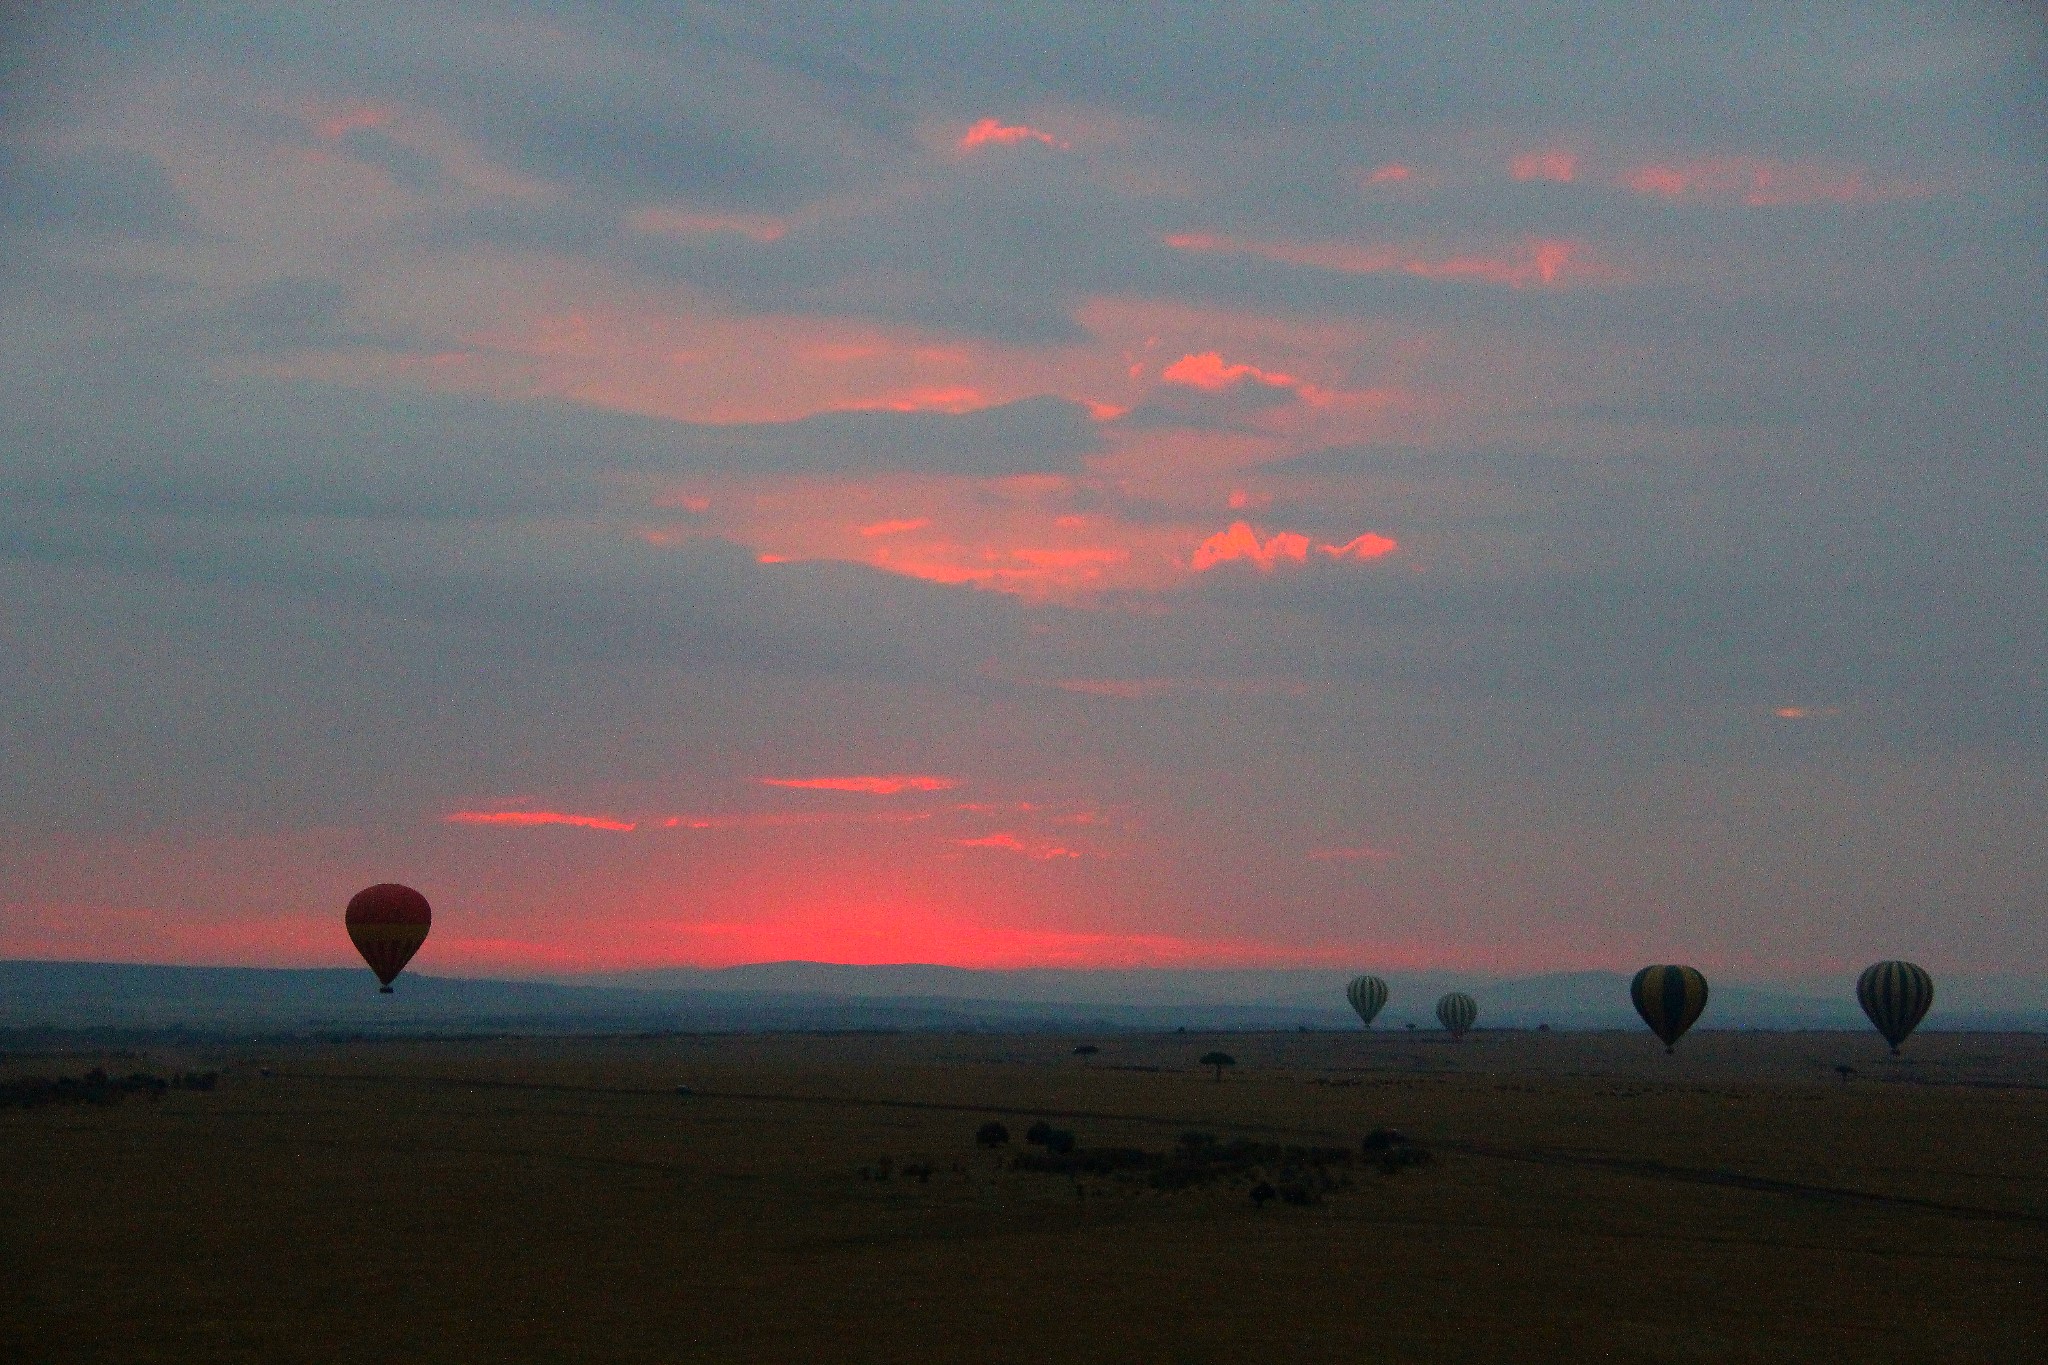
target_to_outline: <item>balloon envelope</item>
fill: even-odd
[[[1873,1024],[1888,1043],[1894,1056],[1898,1055],[1900,1045],[1927,1013],[1933,999],[1933,984],[1930,975],[1918,965],[1905,961],[1891,960],[1870,965],[1859,977],[1856,990],[1858,1002]]]
[[[346,925],[350,938],[380,982],[383,993],[391,992],[391,983],[421,946],[429,931],[432,913],[425,897],[412,888],[391,882],[368,887],[351,898],[346,911]]]
[[[1388,987],[1384,981],[1373,975],[1361,975],[1351,980],[1346,989],[1346,998],[1365,1026],[1370,1027],[1376,1015],[1383,1007],[1388,997]]]
[[[1456,1038],[1461,1038],[1471,1027],[1476,1020],[1478,1009],[1476,1001],[1469,995],[1459,992],[1451,992],[1441,997],[1436,1006],[1436,1016],[1443,1027]]]
[[[1636,1010],[1650,1028],[1666,1045],[1668,1052],[1701,1015],[1707,1002],[1708,988],[1704,976],[1694,968],[1680,965],[1653,965],[1638,971],[1631,984],[1631,996]]]

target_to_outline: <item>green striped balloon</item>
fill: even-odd
[[[1472,1026],[1478,1014],[1478,1004],[1470,995],[1459,992],[1450,992],[1441,997],[1436,1006],[1436,1016],[1442,1026],[1455,1038],[1461,1038]]]
[[[1368,1029],[1388,999],[1388,987],[1384,981],[1373,975],[1362,975],[1351,980],[1346,989],[1347,1001]]]
[[[1666,1045],[1667,1053],[1674,1051],[1676,1042],[1699,1018],[1707,1003],[1708,987],[1704,976],[1692,967],[1679,965],[1652,965],[1636,973],[1631,985],[1631,998],[1638,1013],[1649,1027]]]
[[[1900,1045],[1925,1016],[1932,1003],[1934,991],[1931,976],[1915,963],[1898,960],[1889,960],[1870,965],[1859,977],[1856,989],[1858,1002],[1873,1024],[1889,1044],[1893,1056],[1899,1055]]]

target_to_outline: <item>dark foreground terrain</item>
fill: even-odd
[[[0,1056],[0,1082],[105,1072],[106,1082],[16,1089],[43,1099],[0,1109],[0,1358],[10,1361],[1438,1361],[2022,1361],[2048,1358],[2048,1040],[2032,1035],[1916,1037],[1899,1063],[1861,1034],[1695,1034],[1673,1059],[1639,1035],[1478,1034],[1457,1046],[1429,1035],[1349,1034],[1068,1038],[917,1035],[396,1042]],[[121,1080],[220,1072],[209,1088]],[[1217,1049],[1236,1058],[1218,1082],[1196,1059]],[[976,1141],[992,1122],[1010,1133],[1000,1146]]]

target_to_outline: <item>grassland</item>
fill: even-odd
[[[1901,1063],[1856,1035],[1696,1034],[1671,1058],[1642,1036],[1501,1034],[1450,1044],[1426,1035],[1104,1036],[1081,1058],[1074,1038],[910,1035],[431,1041],[193,1049],[153,1056],[0,1056],[0,1073],[223,1069],[217,1090],[0,1113],[0,1359],[27,1361],[1440,1361],[2026,1361],[2048,1356],[2048,1039],[1975,1035],[1916,1037]],[[1001,1120],[1017,1138],[1038,1118],[1074,1133],[1081,1148],[1170,1152],[1189,1129],[1270,1146],[1344,1146],[1390,1126],[1432,1151],[1432,1163],[1388,1174],[1362,1160],[1329,1166],[1311,1204],[1254,1204],[1248,1190],[1281,1172],[1236,1170],[1162,1190],[1144,1169],[1081,1177],[1014,1170],[1019,1145],[977,1147],[977,1128]],[[1195,1060],[1218,1047],[1239,1061],[1218,1083]]]

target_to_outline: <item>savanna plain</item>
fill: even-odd
[[[340,1042],[0,1054],[4,1076],[219,1070],[216,1088],[0,1111],[0,1359],[15,1361],[1532,1361],[2000,1361],[2048,1359],[2048,1038],[2014,1035],[1922,1034],[1894,1062],[1875,1039],[1847,1034],[1694,1033],[1671,1058],[1643,1035],[1479,1032],[1461,1042],[1399,1032],[1236,1035],[786,1035]]]

